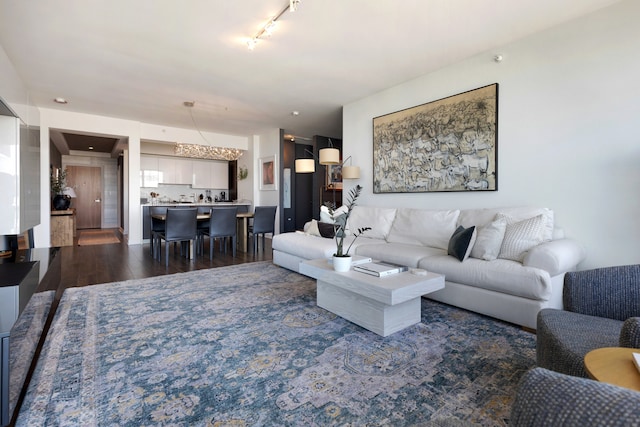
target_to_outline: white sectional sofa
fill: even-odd
[[[550,209],[529,207],[457,210],[427,210],[404,208],[388,208],[356,206],[349,219],[347,231],[369,226],[373,229],[356,239],[350,253],[360,255],[444,274],[446,281],[444,289],[428,295],[429,298],[534,329],[538,311],[545,307],[562,308],[562,291],[564,274],[575,269],[585,256],[585,250],[579,243],[563,236],[563,231],[554,226],[554,214]],[[273,263],[298,272],[300,261],[318,258],[330,258],[335,251],[335,239],[319,236],[316,223],[309,223],[307,228],[315,231],[285,233],[273,236]],[[461,241],[451,238],[457,230],[470,238],[469,245],[463,247],[461,260],[448,254]],[[346,236],[345,246],[353,241],[353,236]],[[321,221],[331,221],[321,215]]]

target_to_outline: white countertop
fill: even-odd
[[[219,206],[242,205],[252,205],[252,201],[238,201],[234,202],[210,202],[206,203],[174,202],[159,202],[155,204],[147,203],[141,204],[141,206],[195,206],[193,207],[202,206]]]

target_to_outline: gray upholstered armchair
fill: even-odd
[[[535,368],[527,373],[521,380],[511,412],[510,424],[517,427],[558,426],[638,426],[640,422],[640,392],[635,391],[583,378],[578,378],[539,368]]]
[[[640,265],[630,265],[601,268],[577,272],[570,272],[565,275],[563,295],[564,310],[544,309],[539,312],[537,320],[537,366],[574,376],[588,377],[584,366],[584,356],[593,349],[607,347],[621,347],[640,348]]]

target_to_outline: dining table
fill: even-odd
[[[237,222],[237,249],[243,252],[247,252],[248,248],[247,240],[249,219],[254,217],[254,213],[248,212],[240,212],[236,214]],[[197,213],[197,221],[209,220],[210,216],[208,213]],[[166,221],[166,214],[152,214],[151,217],[161,221]],[[194,250],[194,242],[192,241],[192,245],[190,253],[191,259],[193,258]]]

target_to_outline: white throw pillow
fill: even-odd
[[[509,216],[499,213],[496,217],[505,218],[507,223],[500,251],[499,258],[512,260],[522,262],[527,251],[545,241],[545,217],[541,214],[535,217],[516,222]]]
[[[515,222],[531,218],[541,214],[545,217],[545,241],[554,239],[554,212],[548,208],[528,207],[524,206],[522,207],[486,208],[461,210],[458,220],[458,225],[462,225],[466,227],[473,225],[477,227],[481,227],[491,222],[495,219],[496,214],[501,213],[513,218]]]
[[[305,234],[319,237],[321,236],[318,225],[318,221],[314,219],[311,220],[311,221],[305,224],[304,229]]]
[[[484,226],[477,228],[477,234],[475,242],[470,255],[471,257],[489,261],[497,259],[498,255],[499,255],[505,233],[507,223],[505,218],[501,217],[495,219]]]
[[[396,208],[385,208],[361,206],[355,206],[352,211],[348,221],[347,228],[353,235],[359,229],[371,226],[371,230],[366,231],[363,235],[369,238],[386,239],[393,223],[396,213]]]
[[[397,209],[396,216],[390,231],[387,237],[387,242],[409,244],[427,246],[447,250],[450,238],[456,229],[456,224],[459,213],[459,210],[429,210],[405,208]]]
[[[331,224],[335,224],[334,218],[338,218],[340,216],[344,214],[348,211],[348,207],[346,205],[342,205],[336,209],[335,209],[333,213],[333,217],[330,215],[328,206],[322,205],[320,209],[320,220],[319,222]],[[345,230],[345,236],[350,234],[347,223],[347,227]]]

